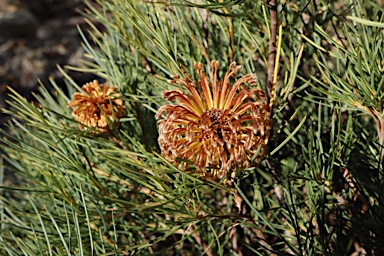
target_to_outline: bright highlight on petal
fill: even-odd
[[[269,109],[264,92],[257,88],[249,88],[245,85],[255,86],[256,82],[253,74],[248,74],[236,80],[231,87],[230,83],[231,78],[235,78],[240,66],[236,66],[236,63],[232,63],[222,80],[217,80],[217,71],[220,64],[214,60],[211,64],[211,82],[204,73],[202,64],[198,62],[195,66],[199,80],[194,82],[188,74],[185,79],[175,75],[170,83],[176,83],[186,88],[187,94],[180,91],[164,91],[163,96],[170,101],[175,101],[174,105],[170,104],[160,107],[156,116],[158,120],[159,136],[158,140],[163,156],[176,165],[186,167],[193,165],[203,178],[221,179],[250,166],[257,166],[265,153],[265,149],[269,136],[271,126]]]

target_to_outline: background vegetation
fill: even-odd
[[[1,254],[16,255],[320,255],[384,255],[383,158],[384,118],[383,103],[384,92],[383,7],[376,1],[341,1],[317,0],[277,1],[278,32],[277,43],[281,43],[276,95],[272,113],[272,132],[264,160],[258,167],[244,170],[232,186],[204,180],[192,171],[179,170],[162,157],[158,148],[155,114],[159,106],[168,103],[160,96],[163,90],[176,88],[168,82],[172,75],[183,75],[180,66],[196,78],[192,63],[201,61],[207,71],[212,59],[220,62],[219,76],[223,76],[232,60],[242,65],[241,74],[256,73],[261,89],[271,90],[268,73],[271,67],[268,61],[273,25],[273,1],[249,0],[227,1],[160,1],[100,0],[98,8],[90,4],[84,12],[90,30],[80,32],[87,53],[78,67],[67,67],[72,70],[91,73],[117,87],[125,102],[127,113],[120,126],[103,135],[80,130],[67,104],[74,92],[81,90],[81,85],[66,75],[66,88],[58,88],[54,80],[50,81],[56,92],[51,94],[43,85],[32,103],[13,91],[11,109],[6,112],[13,117],[7,129],[1,131],[2,159],[0,183],[4,184],[11,175],[17,175],[14,184],[1,187]]]

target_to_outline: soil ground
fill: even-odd
[[[81,43],[82,41],[76,26],[85,27],[84,17],[77,10],[83,10],[87,6],[80,0],[0,0],[0,108],[8,107],[6,103],[8,90],[7,87],[10,86],[30,100],[32,92],[36,91],[39,84],[37,80],[41,80],[44,85],[49,85],[48,78],[52,77],[56,80],[58,84],[62,84],[62,76],[58,70],[57,65],[64,67],[66,65],[76,66],[84,53]],[[69,73],[80,85],[92,79],[92,75],[70,72]],[[0,113],[0,126],[5,122],[6,117]]]

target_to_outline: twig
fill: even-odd
[[[269,43],[268,67],[267,89],[267,97],[269,103],[274,97],[275,92],[274,83],[274,73],[276,62],[276,43],[277,27],[278,23],[277,8],[276,0],[269,0],[268,2],[268,6],[270,10],[271,27],[271,31]]]

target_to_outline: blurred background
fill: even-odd
[[[58,84],[62,84],[62,76],[56,66],[73,65],[77,65],[84,52],[81,45],[81,39],[77,27],[86,28],[85,20],[78,11],[87,8],[83,0],[0,0],[0,108],[6,107],[6,102],[7,86],[11,87],[23,94],[26,98],[30,98],[32,93],[37,90],[39,78],[45,85],[49,86],[48,78],[52,77],[56,80]],[[80,85],[92,79],[92,75],[74,72],[68,72]],[[7,118],[0,113],[0,126]]]

